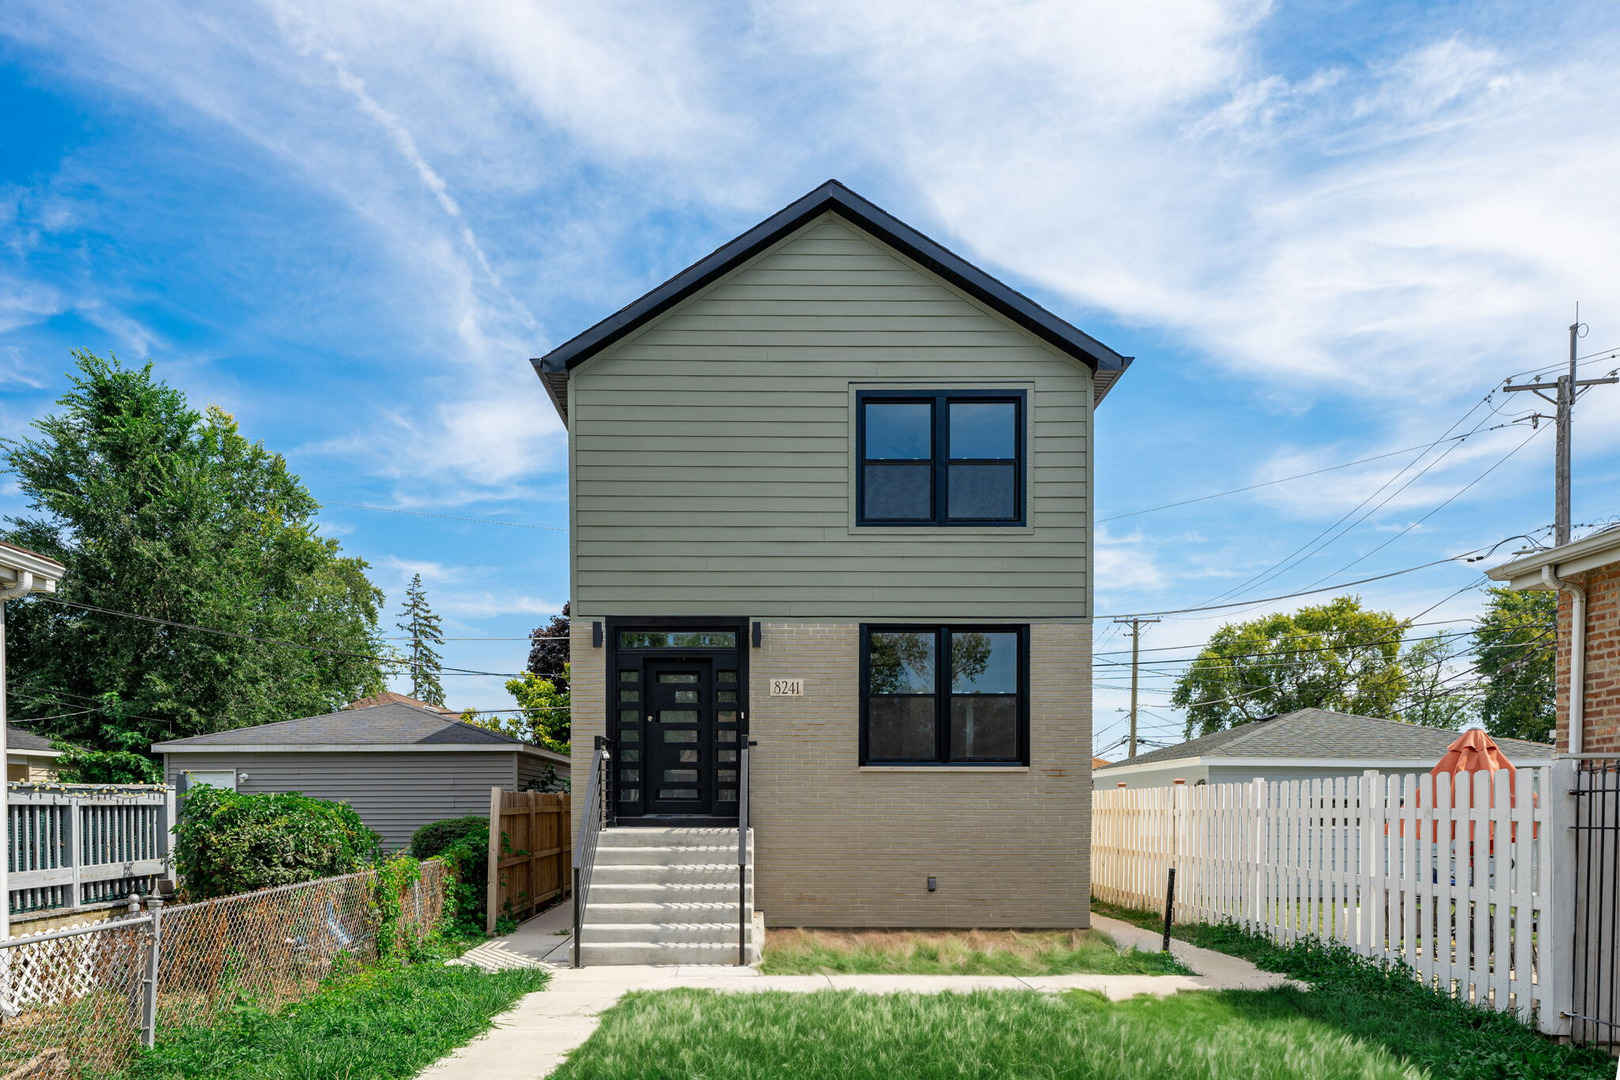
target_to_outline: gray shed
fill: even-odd
[[[351,804],[389,848],[403,847],[418,827],[445,818],[489,812],[491,787],[522,789],[543,779],[549,766],[559,779],[569,777],[569,758],[461,720],[427,704],[389,694],[393,700],[332,713],[153,744],[152,750],[164,756],[165,779],[183,792],[188,784],[204,782],[250,793],[294,793]]]

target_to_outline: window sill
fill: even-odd
[[[964,765],[862,765],[857,768],[862,772],[948,773],[955,774],[986,773],[1028,773],[1031,767],[1023,765]]]
[[[851,524],[848,528],[849,535],[880,536],[898,536],[915,537],[920,535],[933,536],[1011,536],[1032,535],[1036,532],[1033,525],[1027,523],[1020,525],[972,525],[952,526],[932,524],[914,525],[861,525]]]

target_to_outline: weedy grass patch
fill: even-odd
[[[1280,972],[1309,985],[1309,991],[1288,991],[1287,999],[1300,1016],[1330,1025],[1348,1036],[1382,1047],[1441,1080],[1615,1080],[1615,1061],[1605,1053],[1554,1043],[1511,1015],[1454,998],[1422,985],[1405,966],[1385,964],[1357,955],[1346,947],[1306,939],[1283,947],[1230,923],[1175,925],[1172,933],[1193,944],[1248,959],[1264,970]],[[1092,912],[1152,928],[1162,927],[1162,916],[1093,901]]]
[[[649,1080],[672,1077],[737,1080],[782,1076],[803,1080],[984,1080],[1019,1077],[1089,1080],[1425,1080],[1427,1074],[1378,1045],[1350,1037],[1331,1025],[1299,1015],[1282,992],[1197,992],[1112,1003],[1099,995],[1078,992],[1057,996],[1015,991],[928,995],[841,992],[729,994],[703,990],[674,990],[631,994],[603,1016],[601,1026],[554,1076],[556,1080]]]
[[[1169,974],[1192,974],[1187,968],[1167,954],[1134,950],[1121,952],[1107,935],[1097,931],[1024,932],[1012,931],[952,931],[812,930],[785,929],[768,931],[760,970],[768,974],[917,974],[946,975]]]
[[[124,1080],[363,1080],[404,1080],[489,1028],[493,1017],[511,1007],[520,997],[545,985],[548,975],[543,970],[521,969],[487,974],[475,968],[431,962],[409,964],[396,962],[333,978],[312,996],[271,1014],[243,1003],[230,1021],[214,1027],[182,1029],[165,1035],[156,1047],[143,1053],[124,1075]]]

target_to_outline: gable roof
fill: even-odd
[[[430,706],[393,702],[152,744],[153,752],[207,751],[220,749],[291,752],[370,749],[375,751],[420,750],[493,750],[546,752],[520,740],[446,716]]]
[[[386,690],[376,694],[353,701],[344,707],[344,711],[348,711],[392,703],[405,704],[453,718],[459,718],[461,714],[459,711],[418,699],[393,691]]]
[[[1459,734],[1455,731],[1314,708],[1308,708],[1255,721],[1114,763],[1111,768],[1197,759],[1291,759],[1439,761]],[[1514,764],[1550,761],[1554,748],[1549,744],[1505,738],[1493,740]]]
[[[8,753],[14,752],[25,755],[52,756],[60,756],[63,752],[56,749],[48,739],[14,725],[6,724],[6,745]]]
[[[832,178],[612,315],[532,362],[565,425],[567,373],[825,212],[834,212],[1029,332],[1086,364],[1094,373],[1095,400],[1099,403],[1134,358],[1123,356],[852,191]]]

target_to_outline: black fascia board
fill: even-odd
[[[1088,365],[1095,372],[1123,372],[1132,359],[1123,356],[899,220],[833,178],[602,321],[532,362],[555,402],[556,393],[546,375],[564,374],[708,285],[824,212],[834,211],[1038,337]]]

